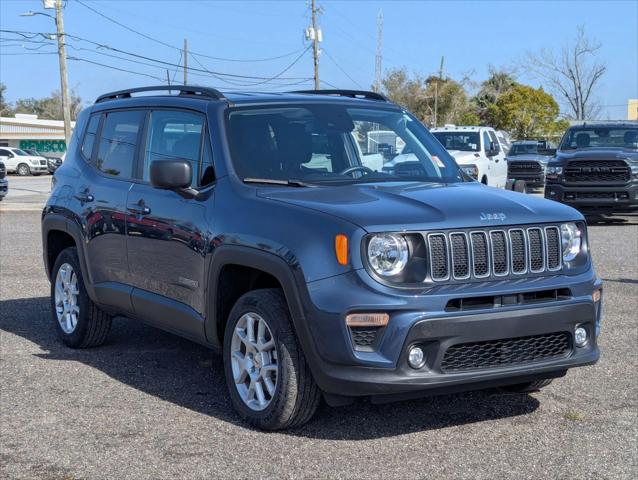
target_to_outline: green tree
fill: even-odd
[[[62,100],[61,95],[59,90],[54,90],[49,97],[38,99],[32,97],[17,100],[15,106],[15,113],[35,114],[42,119],[63,120]],[[70,92],[70,104],[71,120],[75,120],[81,108],[82,104],[81,98],[73,91]]]
[[[11,106],[7,101],[5,96],[6,88],[5,84],[0,83],[0,116],[8,116],[12,114],[13,110]]]
[[[480,123],[484,125],[493,125],[494,120],[490,115],[491,110],[490,107],[496,103],[500,96],[512,89],[517,83],[512,74],[503,70],[499,70],[492,66],[489,66],[489,77],[481,83],[479,91],[471,100],[476,115],[478,115]]]
[[[403,106],[409,110],[426,125],[433,125],[434,117],[435,98],[438,93],[437,122],[440,125],[447,123],[461,123],[471,112],[468,97],[462,84],[448,77],[442,79],[436,76],[432,76],[425,78],[419,74],[409,75],[405,68],[390,71],[382,81],[382,89],[385,95],[393,101]],[[473,115],[472,120],[477,119]]]
[[[541,88],[535,89],[529,86],[517,84],[504,94],[500,95],[497,101],[489,107],[489,114],[494,120],[493,127],[509,131],[516,139],[532,139],[553,137],[566,128],[566,121],[558,119],[559,107],[553,97]]]

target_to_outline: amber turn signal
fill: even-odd
[[[601,291],[600,289],[593,291],[592,298],[593,302],[599,302],[601,298]]]
[[[348,239],[345,235],[341,234],[337,234],[335,238],[335,250],[337,261],[341,265],[348,265]]]
[[[346,324],[350,327],[382,327],[387,325],[389,320],[389,315],[386,313],[354,313],[346,316]]]

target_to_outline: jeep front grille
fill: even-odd
[[[533,227],[516,227],[490,230],[441,232],[426,233],[429,255],[430,277],[434,282],[456,281],[470,279],[485,279],[502,277],[510,275],[516,276],[528,273],[537,274],[561,270],[561,238],[558,226],[535,226]]]
[[[570,161],[567,165],[564,171],[565,182],[570,183],[598,183],[602,182],[613,183],[627,183],[630,179],[630,169],[627,163],[622,160],[580,160],[576,161]]]

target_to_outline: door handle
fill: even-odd
[[[82,203],[86,203],[93,202],[95,199],[93,195],[89,193],[88,189],[75,196],[75,198],[81,202]]]
[[[138,215],[149,215],[151,212],[151,208],[145,205],[142,199],[140,201],[128,207],[127,210],[132,213],[134,213]]]

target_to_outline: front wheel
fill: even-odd
[[[514,188],[513,190],[520,193],[527,193],[528,191],[527,185],[525,181],[523,180],[517,180],[514,184]]]
[[[263,289],[249,292],[240,297],[230,313],[224,337],[224,369],[232,404],[240,416],[256,427],[268,430],[276,430],[302,425],[312,417],[319,403],[320,394],[292,328],[290,315],[283,293],[277,289]]]
[[[21,163],[23,164],[19,164],[16,170],[17,174],[20,176],[29,176],[31,173],[30,168],[27,164]]]

